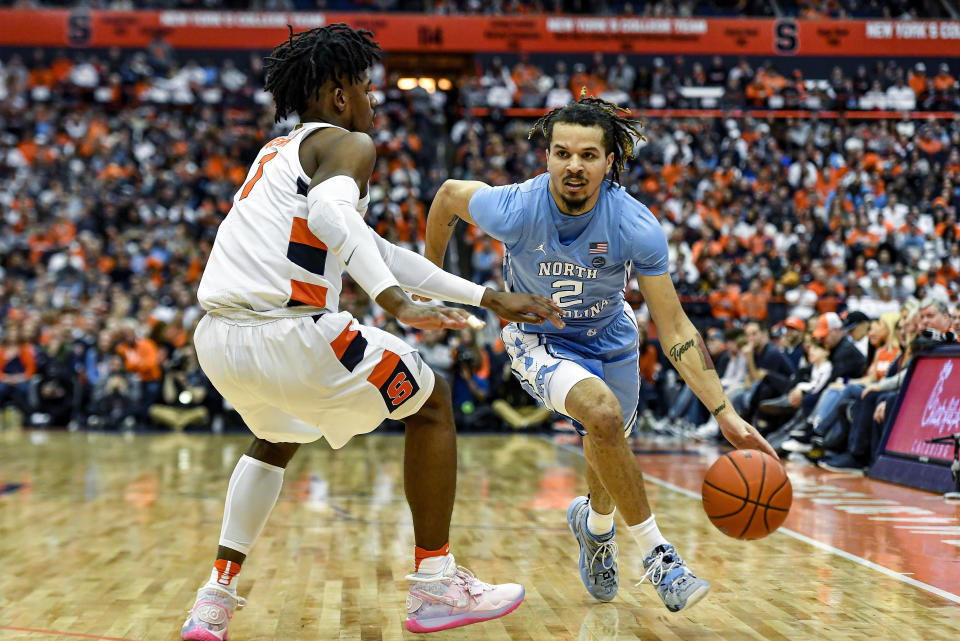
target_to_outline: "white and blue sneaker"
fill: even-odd
[[[643,561],[645,574],[636,585],[638,586],[648,578],[669,611],[675,612],[694,605],[709,592],[710,586],[706,581],[695,576],[678,554],[674,546],[667,544],[660,544]]]
[[[597,536],[588,531],[587,520],[589,512],[589,497],[581,496],[573,500],[568,509],[567,521],[580,546],[579,565],[581,579],[588,592],[596,599],[606,602],[610,601],[617,595],[619,580],[617,562],[618,547],[614,541],[615,527],[606,535]]]

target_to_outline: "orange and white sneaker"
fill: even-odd
[[[411,583],[406,603],[407,607],[406,630],[421,633],[438,631],[490,620],[504,616],[517,608],[524,599],[525,593],[523,586],[514,583],[493,585],[481,582],[468,569],[456,565],[453,555],[448,553],[442,572],[435,575],[412,574],[405,577]]]
[[[185,641],[226,641],[229,624],[236,609],[241,608],[245,605],[246,600],[221,587],[206,584],[198,592],[196,600],[181,630],[181,639]]]

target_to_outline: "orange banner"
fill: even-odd
[[[917,56],[960,57],[960,21],[807,21],[756,19],[646,18],[564,16],[442,16],[411,14],[173,11],[88,11],[0,9],[0,46],[145,47],[155,36],[161,36],[176,49],[268,49],[286,37],[288,23],[299,31],[333,22],[343,22],[373,31],[385,50],[409,52],[491,53],[495,52],[689,54],[840,56]]]

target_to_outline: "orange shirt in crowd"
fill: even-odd
[[[883,378],[886,374],[894,360],[896,359],[900,352],[899,347],[885,346],[877,351],[868,371],[868,373],[874,376],[876,380]]]
[[[118,345],[117,352],[124,358],[126,369],[131,372],[137,374],[142,382],[159,381],[162,377],[162,369],[158,347],[154,341],[145,337],[137,340],[134,346],[124,344]]]
[[[845,242],[849,248],[858,243],[864,245],[863,254],[869,258],[875,257],[877,253],[877,248],[880,243],[880,239],[876,234],[855,228],[851,230]]]
[[[942,143],[938,140],[933,138],[927,139],[922,138],[916,143],[925,154],[932,155],[939,153],[942,149]]]
[[[735,285],[729,285],[723,290],[716,290],[710,293],[708,298],[713,317],[717,319],[731,320],[739,318],[743,316],[742,306],[740,300],[739,288]]]
[[[52,69],[50,68],[38,68],[30,70],[28,77],[27,87],[31,89],[40,86],[51,88],[55,85],[56,79]]]
[[[909,77],[908,83],[918,98],[920,96],[926,92],[927,80],[926,74],[911,73]]]
[[[762,290],[755,294],[748,291],[741,296],[740,301],[743,318],[753,320],[766,321],[768,317],[768,311],[767,306],[770,296],[768,292]]]
[[[766,248],[767,240],[773,240],[761,230],[757,230],[757,232],[752,236],[748,238],[745,244],[748,250],[752,253],[758,256],[763,254]]]
[[[36,373],[36,365],[35,350],[32,344],[26,343],[16,348],[0,349],[0,378],[5,376],[2,372],[9,362],[18,357],[24,369],[23,375],[28,379],[32,378]]]
[[[68,58],[62,55],[54,60],[50,68],[56,81],[59,82],[65,82],[73,67],[73,62]]]
[[[815,307],[816,312],[820,314],[837,311],[841,299],[844,295],[845,291],[842,285],[837,284],[834,290],[830,290],[816,282],[815,284],[820,285],[819,291],[811,286],[810,289],[818,292],[818,298]]]
[[[946,91],[953,87],[956,82],[955,78],[947,72],[939,72],[934,79],[934,87],[936,91]]]
[[[935,233],[937,237],[942,238],[945,234],[948,228],[947,223],[945,222],[941,222],[936,225],[935,229]],[[960,238],[960,225],[957,224],[953,225],[954,238]]]
[[[658,358],[657,349],[653,345],[648,343],[644,349],[641,349],[639,356],[639,371],[642,378],[649,383],[654,383],[654,379]]]
[[[684,169],[682,165],[678,164],[669,164],[662,167],[661,173],[665,182],[669,188],[673,188],[673,187],[683,174]]]

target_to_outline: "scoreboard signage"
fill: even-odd
[[[909,21],[726,19],[580,16],[439,16],[419,14],[296,12],[152,11],[113,11],[1,9],[0,14],[0,46],[143,47],[159,35],[177,49],[269,49],[288,35],[287,24],[299,31],[335,22],[346,22],[354,27],[371,29],[385,50],[408,52],[490,53],[497,52],[564,53],[707,54],[833,56],[919,56],[960,57],[960,21],[928,20]]]

